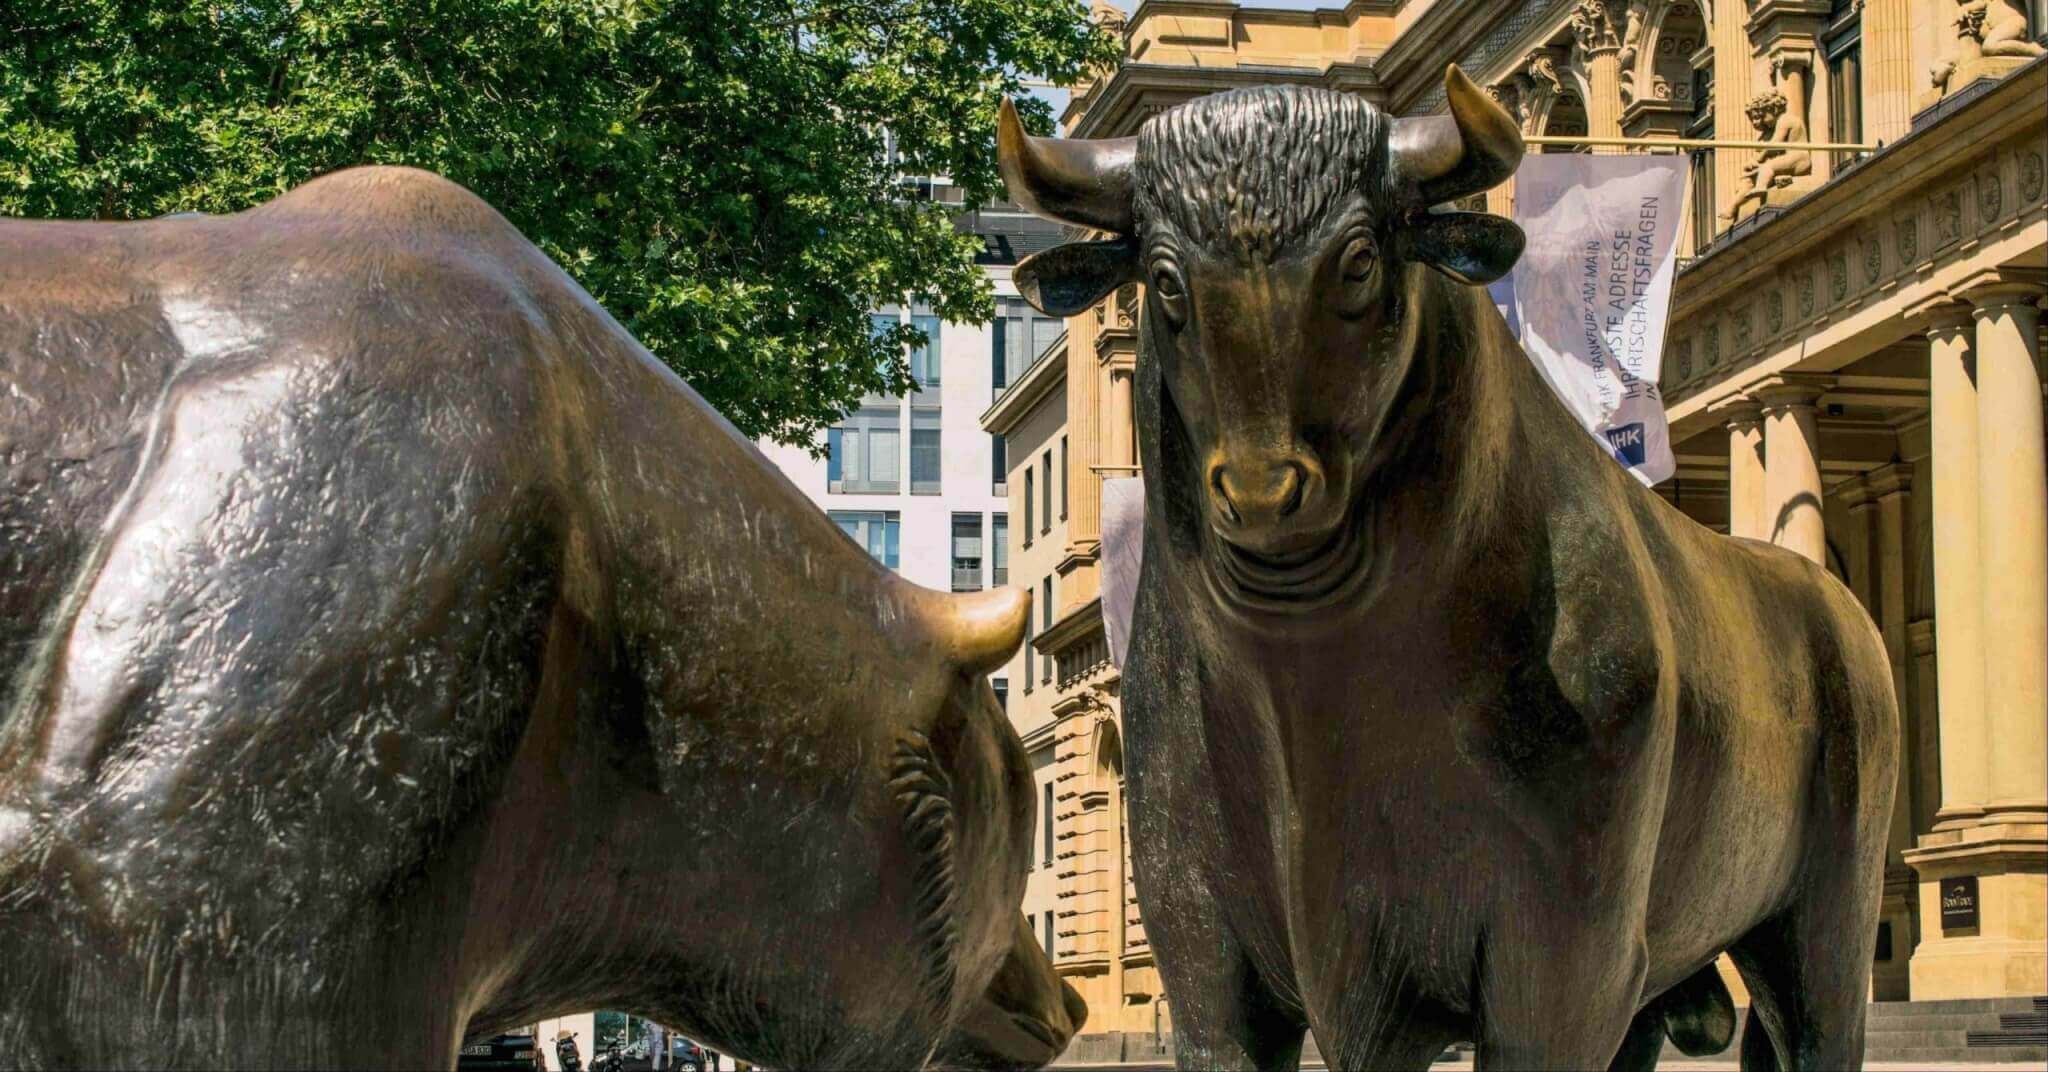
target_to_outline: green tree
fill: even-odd
[[[994,312],[988,286],[971,261],[979,243],[951,226],[956,207],[905,197],[900,174],[950,175],[974,205],[997,193],[992,122],[1000,98],[1020,95],[1020,71],[1062,82],[1116,55],[1116,45],[1089,23],[1080,0],[7,0],[0,4],[0,215],[116,219],[244,209],[329,170],[364,163],[410,164],[453,178],[491,202],[748,435],[809,443],[867,392],[903,392],[910,382],[901,348],[920,337],[908,326],[874,338],[867,311],[904,298],[930,303],[945,320],[983,322]],[[1026,117],[1043,131],[1050,119],[1041,104]]]

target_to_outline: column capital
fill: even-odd
[[[1761,403],[1747,395],[1736,395],[1707,406],[1708,414],[1719,418],[1724,425],[1732,430],[1741,430],[1753,428],[1761,423],[1763,415]]]
[[[1832,490],[1832,497],[1845,508],[1853,512],[1875,508],[1877,497],[1864,474],[1842,482]]]
[[[2015,307],[2037,307],[2042,298],[2048,295],[2048,270],[2001,266],[1975,273],[1948,290],[1950,295],[1974,307],[1976,313],[1993,312]]]
[[[1836,385],[1836,378],[1828,375],[1797,373],[1784,373],[1768,377],[1751,386],[1745,393],[1760,402],[1767,417],[1775,412],[1801,408],[1812,408],[1824,394]]]
[[[1578,50],[1587,55],[1618,52],[1621,46],[1617,10],[1626,6],[1613,0],[1579,0],[1570,15],[1570,22]]]
[[[1884,500],[1910,492],[1912,484],[1912,467],[1904,463],[1895,462],[1866,473],[1862,479],[1872,500]]]
[[[1973,321],[1973,307],[1965,301],[1945,295],[1938,298],[1917,304],[1907,309],[1904,314],[1906,319],[1921,322],[1921,332],[1932,339],[1969,330]]]

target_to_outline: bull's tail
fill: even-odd
[[[1666,1036],[1684,1055],[1696,1057],[1720,1053],[1728,1048],[1733,1038],[1736,1022],[1732,997],[1714,964],[1710,962],[1656,999],[1655,1003],[1663,1018]]]

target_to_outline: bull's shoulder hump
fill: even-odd
[[[455,182],[423,169],[378,165],[350,168],[322,175],[240,215],[251,220],[285,217],[333,219],[336,223],[358,226],[401,228],[416,234],[495,239],[520,236],[516,228],[482,198]]]

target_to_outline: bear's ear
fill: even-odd
[[[1110,240],[1069,243],[1038,253],[1017,264],[1012,277],[1020,295],[1037,310],[1051,316],[1064,317],[1078,314],[1121,285],[1137,279],[1136,243],[1126,236]]]
[[[1507,274],[1522,253],[1526,240],[1523,231],[1512,221],[1485,213],[1455,212],[1428,212],[1417,215],[1410,229],[1410,248],[1413,256],[1460,283],[1484,286]]]

